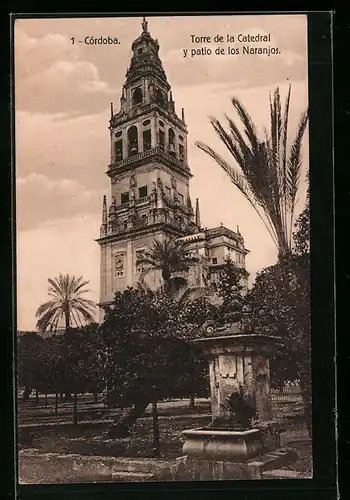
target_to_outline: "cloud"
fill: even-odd
[[[60,34],[49,34],[39,39],[31,38],[18,27],[15,31],[15,100],[17,109],[49,113],[82,111],[88,109],[92,113],[104,109],[112,96],[116,95],[116,90],[100,78],[99,71],[96,65],[90,61],[82,60],[79,48],[71,43],[67,37]]]
[[[26,177],[17,179],[17,227],[19,231],[37,227],[48,221],[52,221],[77,216],[83,217],[91,213],[97,214],[101,208],[102,191],[94,190],[89,190],[83,185],[72,179],[65,179],[53,180],[48,178],[41,174],[33,173]]]
[[[17,21],[15,25],[14,47],[15,51],[15,75],[16,81],[33,75],[38,73],[54,64],[58,59],[66,61],[75,62],[80,58],[80,51],[78,46],[71,43],[67,36],[57,33],[49,33],[42,37],[37,38],[29,36],[23,28],[19,27],[23,24]],[[23,26],[27,26],[24,22]]]
[[[107,179],[104,173],[110,160],[108,124],[110,110],[107,109],[98,114],[75,116],[71,113],[32,113],[20,111],[16,112],[16,172],[18,177],[25,177],[32,173],[40,173],[51,179],[72,178],[92,189],[94,186],[98,189],[106,185]]]

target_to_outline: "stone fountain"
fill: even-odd
[[[205,323],[202,328],[203,336],[193,342],[201,347],[209,362],[212,421],[210,426],[186,430],[182,433],[185,439],[183,450],[184,456],[179,458],[176,468],[178,480],[196,480],[245,479],[262,478],[262,471],[268,469],[275,469],[296,458],[295,453],[280,448],[278,422],[272,420],[270,389],[270,373],[269,360],[281,338],[271,335],[264,321],[267,312],[262,310],[260,324],[253,331],[249,319],[249,308],[245,305],[241,311],[230,316],[222,327],[210,322]],[[246,418],[242,420],[242,410],[252,410]],[[236,404],[228,408],[227,401],[233,398]]]

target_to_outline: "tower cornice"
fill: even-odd
[[[148,236],[152,234],[160,232],[164,232],[172,236],[177,237],[181,237],[190,234],[170,222],[157,222],[143,227],[138,227],[117,232],[112,233],[94,240],[100,244],[112,242],[121,241],[132,239],[136,237],[144,236]]]

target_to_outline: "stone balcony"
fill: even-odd
[[[122,160],[113,163],[108,166],[107,175],[112,176],[116,173],[127,171],[129,166],[133,168],[139,164],[143,163],[145,159],[153,159],[162,163],[166,164],[171,167],[179,171],[188,177],[192,176],[189,168],[186,163],[182,162],[175,156],[170,154],[165,151],[160,147],[155,147],[146,151],[142,151]]]
[[[179,234],[185,234],[188,229],[186,224],[172,218],[165,217],[165,214],[158,214],[154,216],[150,216],[146,219],[136,219],[132,222],[128,222],[126,226],[122,224],[109,223],[104,229],[101,233],[101,238],[113,236],[118,235],[125,235],[131,232],[140,230],[154,226],[158,224],[161,224],[168,227],[173,229]]]

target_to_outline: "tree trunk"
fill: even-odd
[[[36,390],[35,394],[36,400],[37,405],[39,402],[39,393],[37,389]]]
[[[47,406],[47,393],[45,393],[45,409]]]
[[[311,381],[311,375],[310,370],[302,366],[299,370],[299,374],[301,394],[304,406],[305,420],[308,432],[310,438],[312,438],[312,404]]]
[[[76,425],[77,425],[78,421],[77,401],[77,394],[75,391],[73,398],[73,424]]]
[[[195,395],[191,394],[190,396],[189,407],[191,408],[195,408]]]
[[[153,401],[155,402],[152,402],[152,407],[153,427],[153,434],[154,454],[155,458],[159,458],[160,456],[160,444],[159,425],[158,416],[157,405],[157,401]]]
[[[60,401],[63,402],[64,400],[64,394],[62,393],[60,393]]]
[[[69,306],[68,306],[65,312],[65,333],[67,334],[70,328],[70,313]]]
[[[29,400],[30,395],[31,391],[31,389],[26,386],[24,388],[23,396],[23,400]]]
[[[137,402],[122,415],[114,424],[110,426],[107,432],[107,437],[112,438],[121,438],[125,437],[130,436],[131,433],[130,428],[134,425],[138,418],[142,416],[149,403],[149,401],[145,402]]]
[[[58,400],[59,396],[57,392],[56,391],[55,398],[55,415],[58,415]]]
[[[98,393],[95,392],[93,395],[94,397],[94,403],[97,404],[98,400]]]

